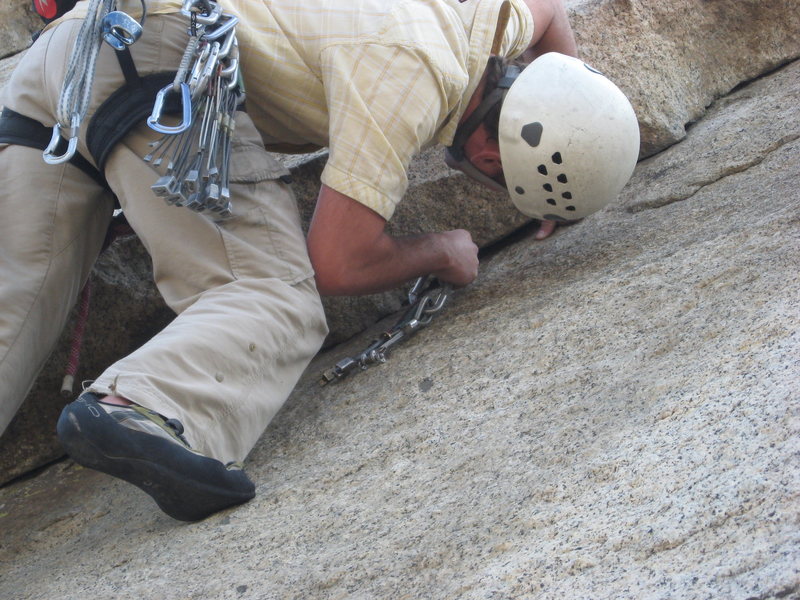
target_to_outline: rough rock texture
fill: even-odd
[[[601,69],[626,92],[635,107],[642,131],[642,155],[647,156],[681,139],[685,132],[684,125],[697,119],[709,104],[739,84],[800,56],[800,15],[795,4],[772,0],[728,0],[673,2],[654,0],[566,0],[581,54],[589,63]]]
[[[680,144],[642,163],[617,204],[541,243],[525,237],[492,253],[477,283],[459,292],[443,316],[394,353],[386,364],[321,390],[315,383],[320,370],[369,341],[370,333],[319,356],[246,465],[258,486],[258,496],[247,505],[193,525],[179,525],[158,512],[148,497],[120,482],[65,461],[28,480],[0,489],[0,598],[159,598],[167,588],[178,598],[414,598],[771,599],[800,597],[800,461],[797,382],[800,378],[800,275],[800,63],[796,63],[716,103]]]
[[[31,41],[31,35],[42,27],[42,21],[33,10],[31,1],[26,0],[4,0],[0,6],[0,58],[5,58],[20,52],[28,47]]]
[[[582,54],[611,77],[631,96],[642,125],[643,155],[648,155],[682,138],[686,123],[696,119],[710,102],[742,82],[800,55],[800,14],[789,0],[765,2],[731,0],[660,2],[653,0],[566,0]],[[439,158],[442,149],[433,148],[414,161],[410,175],[411,187],[390,226],[396,234],[461,227],[470,230],[481,246],[491,244],[526,223],[505,199],[484,191],[446,168]],[[112,248],[108,262],[122,265],[113,278],[96,271],[95,318],[104,317],[90,327],[90,342],[78,377],[89,378],[97,374],[103,366],[153,334],[170,318],[170,313],[156,297],[146,259],[125,263],[126,254],[141,255],[141,246],[130,240],[124,248]],[[16,423],[0,439],[0,482],[54,458],[59,452],[51,433],[63,400],[58,397],[61,364],[70,338],[65,335],[55,358],[25,404]],[[359,298],[326,299],[326,310],[331,328],[330,345],[347,339],[399,307],[402,292]],[[0,56],[10,55],[24,47],[39,23],[29,17],[28,0],[13,0],[0,9],[0,26],[18,33],[0,36]],[[310,216],[318,189],[318,176],[325,159],[324,154],[293,162],[297,194],[306,220]],[[5,82],[19,55],[0,62],[0,85]],[[103,314],[101,306],[119,307]],[[115,296],[133,300],[121,303]]]

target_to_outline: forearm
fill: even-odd
[[[385,233],[385,221],[372,210],[323,185],[308,235],[309,254],[315,270],[318,290],[324,295],[357,295],[374,293],[391,289],[422,275],[433,274],[456,285],[467,285],[477,274],[477,250],[468,233],[462,230],[396,238]]]
[[[420,276],[437,272],[445,268],[448,264],[447,251],[440,234],[427,234],[413,237],[395,238],[383,232],[372,244],[362,250],[350,253],[348,258],[344,258],[344,253],[324,251],[320,245],[309,244],[311,260],[315,270],[318,289],[322,295],[360,295],[376,293],[392,289]]]

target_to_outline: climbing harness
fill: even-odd
[[[371,342],[364,351],[353,357],[346,357],[339,361],[332,367],[323,372],[320,381],[323,386],[342,379],[350,373],[357,370],[365,370],[374,364],[385,363],[389,352],[400,343],[406,340],[423,327],[429,325],[435,315],[443,309],[452,292],[452,287],[448,284],[440,282],[431,275],[416,280],[408,294],[408,307],[401,318],[393,326]]]
[[[232,215],[229,184],[231,148],[237,110],[241,110],[244,100],[243,84],[239,68],[239,52],[236,34],[237,17],[223,12],[221,5],[211,0],[185,0],[180,12],[189,18],[188,42],[176,74],[159,73],[139,78],[129,48],[141,37],[146,13],[145,0],[141,0],[143,9],[141,22],[116,9],[116,0],[90,0],[69,61],[56,111],[56,123],[42,157],[49,164],[60,164],[76,158],[79,134],[89,106],[98,52],[104,41],[114,49],[127,83],[99,106],[87,129],[87,146],[101,173],[112,148],[145,116],[150,128],[162,134],[143,159],[157,167],[164,163],[167,171],[151,188],[169,204],[188,207],[199,212],[208,211],[220,219]],[[179,119],[176,125],[166,120],[177,112]]]
[[[13,144],[37,149],[42,151],[49,145],[51,136],[51,129],[37,121],[5,107],[0,114],[0,143]],[[103,187],[108,189],[108,185],[103,176],[93,165],[80,154],[76,153],[68,160],[72,165],[80,169]],[[67,145],[66,141],[62,139],[56,150],[60,152],[66,151]]]
[[[186,0],[181,11],[190,18],[189,40],[178,70],[172,82],[158,91],[153,109],[146,123],[164,136],[151,144],[152,151],[143,158],[157,167],[166,161],[166,172],[151,188],[170,205],[185,206],[198,212],[208,211],[220,217],[230,216],[232,211],[229,186],[229,167],[236,112],[245,100],[239,68],[239,53],[235,30],[238,17],[224,13],[218,4],[209,0]],[[175,126],[162,121],[165,104],[170,98],[177,99],[180,106],[180,120]]]
[[[155,150],[144,158],[157,166],[168,156],[167,174],[176,178],[177,184],[165,197],[171,203],[214,212],[219,217],[230,216],[229,168],[235,111],[243,109],[244,94],[238,59],[238,46],[235,33],[238,17],[224,13],[220,5],[210,0],[185,0],[181,12],[190,19],[189,42],[178,72],[158,73],[139,77],[129,48],[141,37],[146,16],[146,0],[142,0],[142,16],[140,21],[116,9],[116,0],[90,0],[70,57],[56,111],[57,122],[52,128],[5,107],[0,114],[0,142],[40,149],[47,164],[70,163],[83,171],[111,193],[104,174],[105,162],[114,146],[147,116],[149,126],[165,136],[152,144]],[[126,82],[97,108],[87,127],[86,144],[97,168],[77,151],[79,134],[89,106],[98,53],[104,41],[113,48]],[[88,280],[82,291],[62,393],[70,396],[79,363],[81,346],[88,315],[90,284]],[[57,14],[51,15],[49,2],[37,0],[36,9],[47,23],[59,17],[75,4],[75,0],[56,0]],[[112,220],[103,250],[117,237],[134,234],[120,213]],[[161,117],[181,113],[181,123],[177,126],[166,125]],[[170,147],[176,147],[174,155],[167,154]]]

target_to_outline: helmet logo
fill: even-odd
[[[540,142],[543,130],[543,125],[539,122],[532,122],[534,123],[529,123],[523,126],[520,134],[522,138],[529,146],[534,147],[538,146]]]

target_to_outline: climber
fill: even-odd
[[[220,15],[214,2],[174,0],[147,0],[146,22],[138,0],[118,0],[117,8],[142,24],[142,34],[129,47],[126,36],[111,27],[99,51],[83,124],[63,117],[59,101],[72,47],[92,38],[81,33],[85,15],[97,15],[102,0],[89,0],[54,22],[40,36],[16,67],[3,96],[5,131],[32,122],[55,133],[42,161],[42,149],[28,139],[6,137],[0,148],[0,206],[15,217],[1,224],[0,324],[0,428],[9,422],[55,343],[102,244],[116,199],[152,257],[155,282],[177,318],[142,347],[105,369],[61,415],[57,431],[68,453],[82,464],[119,477],[145,490],[169,516],[191,522],[253,497],[256,489],[241,465],[328,333],[319,294],[364,294],[388,289],[427,273],[459,287],[470,283],[477,275],[477,247],[463,229],[395,239],[383,230],[407,188],[406,168],[414,152],[434,142],[448,147],[448,162],[486,185],[507,191],[521,211],[546,223],[539,236],[548,235],[555,221],[581,218],[610,201],[630,174],[638,148],[638,132],[630,105],[611,83],[579,61],[562,0],[369,0],[255,3],[244,0],[221,0],[228,24],[235,22],[237,61],[247,92],[246,111],[238,109],[222,129],[232,134],[229,169],[230,215],[168,205],[150,189],[166,168],[146,159],[162,137],[141,119],[127,122],[133,106],[117,104],[161,92],[192,99],[180,77],[163,88],[163,73],[173,74],[188,49],[187,40]],[[306,244],[286,171],[264,148],[299,153],[327,145],[329,154]],[[167,184],[159,188],[172,203],[193,197]],[[191,127],[187,108],[175,131]],[[58,135],[71,138],[63,155]],[[520,72],[517,59],[534,62]]]

